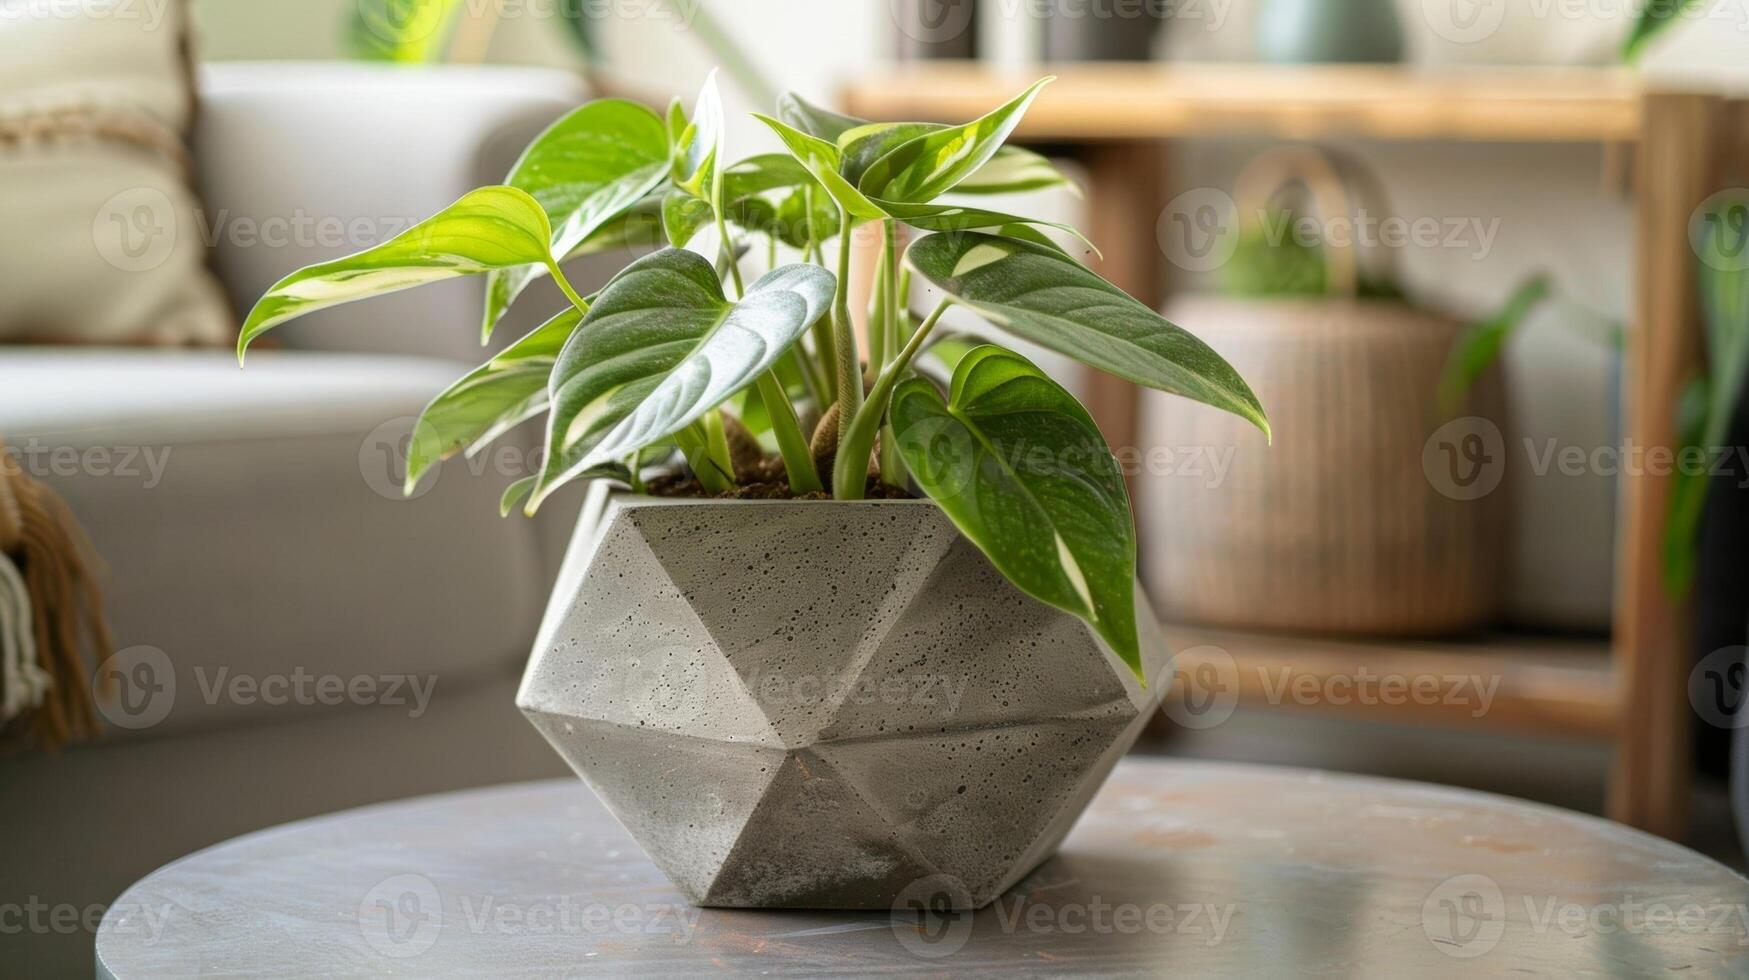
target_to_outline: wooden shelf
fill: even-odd
[[[1496,635],[1460,642],[1397,642],[1314,639],[1225,631],[1193,626],[1173,626],[1166,629],[1180,683],[1167,696],[1182,696],[1186,690],[1238,690],[1239,705],[1313,711],[1368,720],[1456,728],[1602,739],[1615,736],[1619,702],[1607,639],[1578,639]]]
[[[1003,73],[974,62],[917,62],[858,80],[844,91],[847,110],[867,118],[961,121],[981,115],[1014,95],[1039,74],[1059,75],[1027,113],[1019,133],[1029,140],[1111,139],[1222,134],[1257,134],[1288,138],[1351,136],[1397,140],[1554,141],[1635,141],[1641,132],[1641,94],[1638,76],[1618,69],[1510,68],[1419,70],[1398,66],[1276,66],[1244,64],[1095,63]]]

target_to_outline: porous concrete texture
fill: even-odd
[[[581,572],[557,592],[517,704],[692,903],[709,906],[886,909],[923,888],[960,906],[983,907],[1049,857],[1160,702],[1169,653],[1143,595],[1137,597],[1147,687],[1078,619],[1037,602],[1009,584],[931,502],[923,501],[836,502],[675,500],[620,496],[573,545]]]

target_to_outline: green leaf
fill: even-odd
[[[1141,659],[1134,612],[1136,541],[1123,474],[1091,417],[1068,392],[1020,355],[986,344],[963,356],[955,369],[949,401],[929,381],[916,377],[899,384],[890,415],[901,455],[919,485],[1006,578],[1032,597],[1083,618],[1140,677]]]
[[[698,232],[713,222],[713,216],[709,204],[676,188],[669,192],[663,200],[662,211],[662,224],[669,246],[684,248]]]
[[[813,104],[793,92],[787,92],[779,98],[776,107],[777,118],[788,126],[807,135],[835,143],[845,131],[867,123],[868,121],[835,112]]]
[[[1546,274],[1536,276],[1520,286],[1494,316],[1466,328],[1455,341],[1444,366],[1438,388],[1441,413],[1449,417],[1457,412],[1469,390],[1488,367],[1496,361],[1505,345],[1530,314],[1551,295],[1551,282]]]
[[[421,413],[408,450],[406,492],[411,493],[421,476],[438,462],[464,451],[471,454],[511,428],[547,410],[547,382],[558,353],[582,320],[582,313],[571,307],[519,340],[436,396]]]
[[[954,192],[961,194],[997,194],[1026,192],[1061,186],[1078,198],[1082,196],[1081,188],[1065,176],[1044,156],[1020,147],[1005,145],[986,163],[954,187]]]
[[[669,139],[662,119],[646,107],[623,99],[602,99],[583,106],[557,121],[530,144],[509,174],[506,184],[529,192],[543,207],[553,228],[551,254],[563,258],[571,257],[613,220],[627,213],[664,181],[670,160]],[[483,332],[486,337],[529,281],[546,271],[541,265],[495,271],[488,280]]]
[[[938,232],[982,231],[1001,236],[1018,238],[1045,246],[1067,256],[1062,248],[1033,226],[1043,226],[1057,229],[1074,237],[1089,251],[1099,255],[1098,250],[1081,232],[1068,224],[957,205],[915,204],[881,201],[881,205],[895,218],[921,231]]]
[[[1013,131],[1042,87],[1054,79],[1047,76],[1001,107],[970,123],[920,135],[898,146],[871,164],[857,182],[857,190],[872,199],[924,204],[951,189],[985,165]]]
[[[1635,22],[1623,45],[1622,60],[1630,63],[1637,61],[1650,41],[1660,34],[1696,4],[1697,0],[1648,0]]]
[[[1264,411],[1250,388],[1231,366],[1203,342],[1064,255],[1037,244],[976,233],[927,235],[910,245],[906,258],[913,268],[951,296],[1006,331],[1126,380],[1195,400],[1241,415],[1268,434],[1270,430]]]
[[[468,193],[454,204],[385,243],[347,257],[306,267],[277,282],[256,304],[241,328],[237,350],[241,360],[249,344],[267,330],[301,315],[337,305],[450,278],[537,263],[551,263],[549,221],[539,202],[520,189],[491,185]]]
[[[816,183],[808,171],[793,157],[780,153],[758,154],[740,161],[724,171],[725,200],[733,202],[755,195],[792,187],[799,187]]]
[[[689,193],[703,200],[711,201],[726,136],[723,108],[714,70],[708,76],[698,95],[691,118],[677,145],[673,168],[674,181]]]
[[[829,305],[835,288],[834,276],[817,266],[791,265],[774,270],[750,286],[740,304],[725,299],[711,262],[686,250],[668,249],[635,261],[605,288],[558,359],[551,375],[547,462],[530,507],[536,506],[558,486],[600,463],[618,459],[690,425],[769,368]]]
[[[764,123],[776,133],[794,158],[818,181],[842,208],[854,217],[865,219],[879,219],[886,216],[885,210],[871,201],[839,173],[841,157],[837,147],[831,143],[798,130],[772,117],[754,113],[754,117]]]

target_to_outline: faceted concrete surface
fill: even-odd
[[[1161,700],[1169,654],[1144,597],[1136,599],[1149,685],[1146,690],[1085,624],[1019,593],[928,501],[794,502],[667,500],[621,496],[574,543],[572,585],[561,585],[523,681],[517,704],[692,903],[715,907],[888,908],[923,889],[950,894],[952,905],[982,907],[1047,859]]]

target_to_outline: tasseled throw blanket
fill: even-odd
[[[27,475],[0,442],[0,750],[22,746],[52,749],[99,733],[86,649],[99,656],[113,648],[94,576],[95,559],[86,538],[65,502]]]

